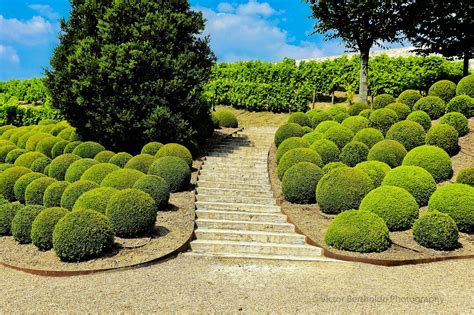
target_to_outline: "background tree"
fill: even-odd
[[[306,0],[310,3],[312,10],[312,18],[316,19],[315,32],[320,33],[325,35],[326,39],[342,38],[347,48],[352,51],[360,51],[360,64],[359,97],[361,101],[367,102],[368,90],[368,65],[370,49],[375,45],[379,45],[383,42],[395,42],[400,40],[401,36],[401,15],[404,6],[403,1],[354,0],[338,1],[340,0]]]
[[[153,140],[165,142],[174,141],[187,143],[202,139],[208,129],[210,107],[202,95],[203,87],[210,75],[215,58],[209,47],[207,38],[200,35],[204,28],[204,20],[200,12],[191,11],[187,0],[72,0],[70,19],[61,21],[60,45],[55,49],[51,62],[51,70],[46,70],[47,78],[46,83],[52,97],[53,104],[76,129],[81,138],[98,141],[112,149],[136,152],[146,142]]]
[[[469,59],[473,58],[474,54],[474,2],[471,0],[448,1],[444,0],[414,0],[407,8],[404,24],[404,30],[407,36],[417,49],[416,51],[421,54],[426,55],[433,53],[437,53],[449,58],[461,58],[464,62],[463,68],[464,76],[468,74]]]

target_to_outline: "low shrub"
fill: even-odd
[[[45,157],[45,155],[39,152],[26,152],[17,158],[15,162],[15,166],[20,166],[24,167],[31,168],[32,163],[37,159]]]
[[[73,141],[75,141],[70,139],[73,138],[74,138],[75,133],[75,129],[72,127],[67,127],[60,131],[57,136],[65,140]],[[70,153],[72,153],[71,151]]]
[[[314,141],[321,139],[322,139],[323,135],[322,133],[315,131],[313,131],[306,134],[301,138],[305,140],[311,145]]]
[[[423,145],[412,150],[408,152],[403,161],[402,165],[409,165],[418,166],[423,168],[429,172],[433,177],[437,183],[447,180],[451,177],[453,173],[451,160],[449,156],[445,151],[438,147],[429,145]]]
[[[459,81],[456,88],[456,94],[459,95],[464,95],[464,94],[469,96],[474,99],[474,73],[470,75],[466,76]]]
[[[66,209],[58,207],[53,207],[51,208],[47,208],[43,210],[37,215],[32,224],[31,231],[31,239],[33,244],[39,249],[44,251],[49,250],[53,247],[52,241],[52,237],[54,229],[59,220],[70,212]]]
[[[212,113],[212,117],[216,120],[219,127],[228,128],[237,128],[238,126],[238,122],[237,118],[234,113],[228,110],[220,110]]]
[[[109,160],[109,163],[119,166],[121,168],[123,168],[126,164],[133,156],[130,154],[126,152],[120,152],[116,154]]]
[[[385,139],[382,133],[382,132],[377,129],[373,128],[365,128],[358,131],[353,138],[353,141],[358,141],[363,143],[367,145],[369,149],[374,145],[379,142]]]
[[[0,174],[0,195],[6,199],[10,201],[14,201],[15,199],[14,186],[17,180],[24,175],[31,172],[31,170],[27,168],[23,167],[19,167],[15,167],[7,168]]]
[[[379,187],[382,183],[383,180],[386,175],[391,169],[389,165],[383,162],[377,161],[365,161],[357,164],[354,168],[360,170],[364,172],[368,175],[370,180],[371,186],[373,188]]]
[[[369,149],[364,143],[356,141],[352,141],[345,145],[341,151],[340,156],[340,160],[345,164],[352,167],[361,162],[366,161]]]
[[[470,167],[466,167],[460,170],[456,178],[456,183],[462,184],[466,184],[472,186],[474,186],[474,166]]]
[[[369,118],[371,114],[374,110],[372,109],[364,109],[366,110],[362,110],[359,114],[359,116],[365,117],[365,118],[369,119]]]
[[[140,178],[146,174],[134,169],[119,169],[112,172],[105,176],[105,177],[101,182],[101,186],[108,187],[112,187],[120,190],[130,188],[132,188],[135,182]]]
[[[9,164],[8,164],[2,163],[4,164],[0,164],[0,173],[9,168],[13,167],[13,165]]]
[[[413,110],[416,111],[420,110],[425,112],[429,115],[431,119],[437,119],[443,115],[446,109],[446,105],[444,101],[440,98],[436,96],[426,96],[417,101],[413,107]]]
[[[332,105],[327,108],[327,112],[330,114],[334,117],[340,114],[347,114],[348,112],[348,108],[346,105],[338,104],[336,105]]]
[[[451,156],[455,155],[459,150],[458,139],[459,135],[456,129],[450,125],[444,124],[438,124],[433,126],[432,126],[426,135],[426,144],[437,146],[441,148],[447,152]]]
[[[290,115],[288,119],[288,123],[294,123],[298,124],[303,127],[304,126],[312,127],[312,124],[311,119],[310,119],[302,112],[295,112]]]
[[[454,82],[447,80],[440,80],[435,83],[429,88],[428,93],[429,96],[436,96],[440,98],[445,102],[449,102],[455,95],[456,97],[456,85]]]
[[[52,138],[51,134],[39,132],[29,137],[28,141],[26,142],[25,149],[28,151],[35,151],[38,144],[43,140],[47,138]]]
[[[387,164],[392,168],[398,166],[402,164],[403,159],[407,153],[407,151],[403,145],[397,141],[393,140],[384,140],[375,144],[369,151],[367,158],[370,161],[374,160],[383,162]]]
[[[72,163],[68,168],[65,174],[64,179],[69,182],[74,182],[80,180],[84,172],[94,165],[100,164],[99,163],[99,162],[93,159],[87,158],[83,158],[85,159],[80,159]]]
[[[100,144],[96,142],[91,141],[87,141],[80,144],[76,147],[74,149],[72,153],[79,156],[83,158],[89,158],[93,159],[98,153],[105,150],[105,148]]]
[[[331,171],[338,168],[344,167],[348,167],[347,165],[339,161],[335,161],[337,162],[331,162],[327,164],[322,168],[323,174],[326,174]]]
[[[315,193],[317,184],[323,175],[322,169],[313,163],[305,162],[301,162],[292,166],[286,171],[282,181],[282,190],[285,200],[293,203],[304,204],[315,203]]]
[[[309,143],[305,140],[301,138],[295,137],[291,137],[286,139],[278,146],[276,153],[277,164],[278,163],[283,155],[287,152],[292,149],[299,148],[307,148],[309,147]]]
[[[416,111],[414,111],[407,116],[406,120],[411,121],[413,121],[421,125],[425,131],[428,131],[431,127],[432,124],[430,116],[425,112],[420,110]]]
[[[284,154],[279,163],[277,169],[279,179],[282,180],[285,173],[290,167],[300,162],[309,162],[321,167],[323,166],[323,162],[321,156],[313,150],[308,148],[297,148],[289,151]]]
[[[166,180],[159,176],[153,175],[145,175],[136,181],[132,188],[138,189],[148,194],[152,197],[156,204],[159,210],[165,208],[168,204],[169,199],[170,195],[170,188]]]
[[[3,125],[5,126],[1,126],[0,129],[0,135],[3,135],[6,131],[10,130],[17,129],[17,127],[12,125]]]
[[[12,144],[13,145],[4,145],[0,147],[0,162],[4,163],[7,156],[11,151],[18,149],[18,147]]]
[[[338,114],[334,116],[334,120],[339,123],[341,123],[346,119],[350,117],[350,115],[349,114],[344,112],[345,113],[338,113]]]
[[[26,149],[26,144],[30,137],[38,133],[34,132],[36,131],[31,131],[30,129],[30,131],[21,136],[18,140],[17,145],[19,148]]]
[[[31,230],[32,224],[35,219],[40,212],[45,208],[37,205],[28,205],[23,207],[18,210],[13,219],[11,225],[11,230],[13,238],[20,244],[27,244],[31,243]]]
[[[148,173],[151,175],[155,175],[163,178],[168,184],[170,188],[170,192],[175,192],[180,191],[186,189],[189,185],[191,177],[191,171],[188,165],[181,159],[177,157],[171,156],[159,158],[151,165]]]
[[[339,149],[342,149],[345,145],[351,141],[354,136],[354,134],[351,129],[346,128],[342,126],[335,126],[330,128],[323,134],[323,138],[329,140],[333,142],[337,145]]]
[[[36,179],[30,183],[27,187],[25,191],[25,203],[28,205],[43,205],[43,200],[44,194],[47,188],[52,184],[56,182],[56,180],[52,178],[48,177],[41,177]]]
[[[63,154],[72,154],[76,147],[80,145],[83,142],[81,141],[73,141],[71,142],[70,142],[65,146]]]
[[[420,95],[419,91],[408,89],[410,90],[406,90],[400,94],[397,100],[397,102],[403,103],[409,106],[410,108],[411,109],[418,100],[422,98],[421,93]]]
[[[149,154],[139,154],[130,159],[126,164],[125,167],[126,168],[134,169],[140,171],[144,173],[148,173],[149,168],[157,158],[156,157]]]
[[[341,123],[342,126],[352,130],[354,134],[361,130],[369,127],[369,121],[367,118],[360,116],[351,116],[347,118]]]
[[[74,154],[64,154],[57,157],[52,160],[49,166],[48,173],[49,176],[58,180],[64,180],[66,172],[70,165],[81,158],[78,156]]]
[[[142,149],[141,152],[142,154],[146,154],[155,155],[163,145],[162,143],[158,142],[150,142],[146,144],[145,144]]]
[[[446,108],[446,112],[458,112],[469,118],[474,116],[474,98],[470,97],[467,95],[458,95],[449,101]]]
[[[155,157],[159,159],[159,158],[167,156],[173,156],[178,157],[182,159],[188,164],[189,168],[192,168],[192,162],[193,162],[191,153],[187,148],[182,145],[174,143],[168,143],[163,146],[157,153]]]
[[[31,170],[34,172],[45,173],[45,171],[46,167],[50,164],[52,160],[49,158],[45,156],[46,157],[41,157],[35,160],[34,161],[31,165]]]
[[[426,134],[424,129],[421,125],[416,122],[408,120],[404,120],[396,123],[390,127],[386,135],[386,139],[395,140],[402,144],[408,151],[414,148],[425,144],[425,140]]]
[[[64,141],[59,138],[55,137],[46,137],[38,143],[35,150],[49,157],[53,157],[53,150],[52,150],[57,143],[60,142]]]
[[[20,138],[21,137],[30,131],[26,129],[22,129],[18,128],[13,130],[15,130],[16,131],[12,133],[8,140],[13,144],[17,145]]]
[[[52,181],[47,187],[44,191],[43,196],[43,203],[45,207],[60,207],[61,203],[61,199],[65,189],[70,185],[70,183],[65,181]]]
[[[393,103],[396,101],[394,97],[388,94],[381,94],[375,97],[372,105],[372,109],[377,110],[377,109],[381,109],[392,103]]]
[[[114,188],[110,187],[101,187],[95,188],[87,191],[78,197],[73,206],[72,210],[77,211],[77,210],[86,209],[94,210],[99,212],[105,214],[106,209],[108,203],[110,199],[118,190]]]
[[[315,128],[321,123],[325,121],[333,121],[333,117],[330,113],[322,111],[310,111],[305,114],[308,116],[311,121],[311,125],[314,129]]]
[[[295,123],[288,123],[281,125],[277,130],[275,134],[274,141],[277,147],[285,140],[288,138],[293,137],[302,137],[305,133],[304,129],[299,125]]]
[[[312,145],[310,147],[311,149],[316,151],[320,156],[322,160],[323,164],[326,164],[340,160],[339,159],[340,151],[336,144],[333,142],[329,140],[325,139],[320,139],[315,141],[314,141]]]
[[[116,165],[111,163],[100,163],[92,166],[83,173],[81,177],[81,180],[87,180],[95,182],[98,184],[102,184],[101,183],[105,177],[111,173],[120,169],[121,168]]]
[[[396,112],[390,109],[385,108],[381,108],[381,109],[374,110],[370,115],[369,119],[370,121],[370,126],[379,130],[384,134],[389,130],[389,128],[399,120]]]
[[[15,199],[20,202],[25,203],[25,192],[28,185],[35,180],[42,177],[45,177],[45,175],[41,173],[34,172],[30,172],[23,175],[15,182],[13,192],[14,190]]]
[[[100,163],[108,163],[110,160],[115,154],[114,152],[107,150],[106,150],[98,153],[94,158],[94,160],[98,161]]]
[[[51,150],[51,158],[53,158],[53,159],[65,153],[65,149],[70,142],[65,140],[61,140],[57,142],[56,142]]]
[[[7,202],[5,203],[0,204],[0,236],[4,236],[11,235],[11,225],[12,221],[19,209],[20,209],[24,206],[18,202],[12,202],[14,203]]]
[[[415,241],[419,244],[425,247],[437,250],[452,250],[458,247],[458,240],[459,236],[458,229],[455,222],[449,215],[441,213],[437,211],[433,211],[423,215],[417,220],[415,222],[413,226],[413,236]]]
[[[66,187],[62,195],[61,202],[61,207],[71,210],[73,207],[76,201],[82,194],[95,188],[99,187],[97,183],[93,182],[94,181],[79,180]]]
[[[388,105],[384,108],[390,109],[396,112],[397,115],[399,120],[405,120],[407,116],[411,113],[411,110],[409,106],[405,104],[396,102]]]
[[[27,152],[26,150],[22,149],[14,149],[10,151],[9,151],[5,158],[5,163],[14,164],[17,158]]]
[[[449,125],[455,128],[457,131],[460,137],[467,135],[469,132],[469,120],[462,114],[458,112],[449,112],[442,116],[440,120],[440,123]]]
[[[363,102],[357,102],[352,105],[349,106],[348,113],[351,116],[355,116],[359,115],[361,111],[368,109],[370,109],[370,107],[367,103]]]

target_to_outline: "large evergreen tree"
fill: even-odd
[[[60,45],[55,49],[51,62],[51,69],[46,71],[48,86],[54,105],[76,129],[81,138],[98,141],[112,149],[135,152],[146,142],[151,140],[187,142],[201,139],[207,129],[210,107],[202,96],[203,86],[208,79],[215,58],[209,47],[207,38],[200,36],[204,28],[204,20],[201,13],[192,11],[187,0],[71,0],[71,14],[69,19],[61,21]]]

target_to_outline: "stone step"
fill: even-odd
[[[237,152],[239,153],[232,153],[218,152],[210,151],[207,156],[212,157],[223,157],[235,159],[241,159],[262,160],[266,160],[267,158],[267,153],[262,153],[256,154],[252,153],[246,154],[248,153],[243,153]]]
[[[208,181],[223,182],[238,183],[246,185],[244,184],[254,184],[258,185],[259,184],[266,185],[270,184],[268,178],[252,178],[243,176],[243,177],[238,178],[221,176],[211,175],[198,175],[198,179],[199,181],[203,180]]]
[[[238,203],[214,202],[197,201],[196,206],[198,210],[204,209],[205,210],[216,210],[237,211],[254,212],[275,213],[281,213],[281,210],[279,206],[269,205],[254,204]]]
[[[261,243],[253,242],[224,241],[214,240],[198,240],[191,242],[191,246],[192,250],[198,253],[213,252],[239,253],[252,254],[281,255],[286,255],[310,257],[321,257],[321,249],[317,247],[309,246],[311,245],[290,244]]]
[[[201,166],[201,171],[212,172],[217,172],[236,173],[240,174],[243,172],[250,174],[254,174],[258,175],[263,174],[267,174],[267,166],[243,165],[238,165],[238,163],[233,165],[229,165],[213,164],[203,163],[202,168]]]
[[[238,259],[253,260],[251,259],[260,260],[276,260],[281,261],[304,262],[338,262],[343,263],[346,261],[342,261],[324,257],[325,256],[315,257],[296,256],[290,255],[276,255],[256,254],[236,253],[214,252],[198,253],[193,251],[189,251],[182,254],[187,256],[202,257],[226,258],[233,259]]]
[[[263,197],[241,196],[222,196],[214,195],[196,194],[196,201],[211,202],[217,202],[240,203],[246,203],[264,205],[276,205],[276,201],[273,197],[267,198],[269,197]]]
[[[264,232],[256,231],[234,230],[208,229],[204,229],[198,228],[195,232],[197,239],[204,240],[236,241],[247,242],[269,243],[290,244],[305,244],[305,237],[302,235],[294,233],[284,233]]]
[[[259,197],[264,197],[273,198],[273,193],[269,191],[265,190],[261,191],[256,190],[238,189],[218,189],[198,187],[196,190],[197,194],[211,195],[224,196],[236,196]]]
[[[197,218],[196,223],[198,228],[207,229],[218,229],[237,230],[256,231],[279,232],[288,232],[286,233],[294,232],[294,226],[288,223],[266,222],[240,221],[214,220]]]
[[[228,179],[232,181],[236,180],[241,181],[256,180],[269,182],[269,176],[265,173],[261,174],[253,173],[248,173],[243,171],[239,173],[222,171],[216,170],[212,170],[202,169],[197,176],[204,179],[204,178],[208,179],[212,178],[218,181],[222,178]]]
[[[232,141],[227,141],[229,142],[222,142],[213,146],[213,149],[233,149],[231,150],[240,149],[259,149],[263,151],[267,151],[269,146],[265,144],[256,144],[251,142],[247,143],[236,142]]]
[[[277,213],[269,213],[247,212],[232,211],[204,210],[196,210],[196,216],[201,219],[215,220],[238,221],[266,222],[283,223],[287,223],[286,215],[281,214]]]
[[[250,170],[254,170],[258,171],[267,170],[268,166],[266,162],[255,162],[257,161],[246,162],[240,161],[234,162],[226,160],[226,161],[220,159],[216,160],[212,158],[208,158],[203,161],[203,167],[214,169],[229,169]]]
[[[211,153],[215,153],[233,155],[240,155],[257,156],[261,155],[266,154],[265,150],[258,149],[242,148],[237,148],[233,149],[229,148],[213,148],[209,154]]]
[[[217,163],[221,162],[222,163],[226,163],[236,165],[235,163],[244,164],[267,164],[267,158],[263,159],[264,158],[254,158],[251,156],[246,157],[242,158],[243,157],[237,158],[232,158],[220,156],[207,156],[206,155],[205,160],[214,162],[212,163]]]
[[[236,182],[212,181],[208,181],[201,179],[196,183],[197,187],[205,188],[220,189],[248,189],[260,191],[272,191],[269,183],[262,184],[262,183],[255,184],[246,182]]]

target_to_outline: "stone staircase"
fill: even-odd
[[[296,233],[294,225],[289,223],[274,199],[269,182],[267,167],[267,155],[272,142],[275,128],[251,128],[237,133],[215,146],[206,158],[198,177],[196,192],[196,222],[197,228],[195,232],[196,239],[191,242],[191,251],[187,255],[192,255],[243,258],[252,258],[309,261],[316,260],[326,260],[321,254],[321,249],[307,244],[304,236]]]

